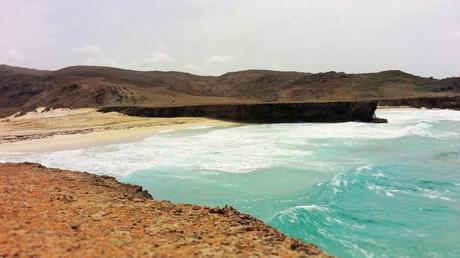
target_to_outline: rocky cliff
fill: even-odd
[[[418,108],[430,108],[449,109],[460,110],[460,96],[453,96],[449,97],[447,96],[445,97],[430,97],[412,98],[398,99],[380,100],[378,105],[387,106],[408,106]]]
[[[374,121],[374,113],[377,106],[377,102],[330,102],[326,103],[281,103],[259,104],[218,105],[178,106],[180,107],[162,107],[158,108],[152,107],[140,107],[136,106],[126,107],[108,107],[102,108],[98,111],[105,112],[118,112],[133,116],[156,117],[204,117],[246,122],[267,123],[302,122],[334,122],[357,121],[371,122]]]
[[[151,195],[138,186],[122,184],[111,177],[47,168],[37,164],[26,163],[18,164],[0,164],[0,257],[186,257],[329,257],[313,245],[287,237],[275,229],[248,215],[239,212],[232,208],[212,208],[153,200]]]

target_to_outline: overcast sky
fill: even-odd
[[[76,64],[102,65],[141,70],[177,70],[200,74],[220,74],[230,71],[254,69],[292,70],[308,72],[339,71],[358,73],[391,69],[399,69],[418,75],[439,77],[460,76],[460,0],[243,0],[145,0],[119,1],[113,0],[43,1],[0,0],[0,63],[43,69],[56,69]]]

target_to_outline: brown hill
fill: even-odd
[[[314,102],[372,100],[456,95],[460,95],[460,78],[437,79],[420,77],[399,71],[389,71],[361,74],[350,74],[331,72],[314,74],[308,73],[259,70],[251,70],[229,73],[219,76],[200,76],[179,72],[162,72],[158,71],[144,72],[107,67],[85,66],[74,66],[55,71],[45,71],[0,65],[0,115],[10,114],[20,110],[27,111],[40,106],[51,107],[67,107],[71,108],[117,106],[173,106],[207,104],[276,102]]]

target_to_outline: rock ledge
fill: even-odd
[[[211,208],[185,204],[173,204],[169,202],[153,200],[151,195],[139,186],[119,183],[112,177],[47,168],[41,165],[32,163],[6,163],[0,165],[0,257],[31,257],[35,256],[58,257],[189,257],[193,256],[218,257],[329,257],[315,246],[287,237],[275,229],[248,215],[241,213],[230,207],[218,208]]]

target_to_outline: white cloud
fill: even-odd
[[[194,74],[200,75],[204,75],[205,73],[203,67],[193,64],[188,64],[183,66],[182,67],[182,71]]]
[[[157,47],[155,51],[145,54],[141,56],[137,55],[123,58],[110,51],[103,51],[99,45],[93,44],[87,44],[80,47],[74,48],[68,51],[68,52],[76,58],[75,60],[77,64],[108,66],[112,66],[122,68],[142,70],[149,70],[160,69],[165,66],[163,64],[171,63],[176,59],[164,51],[169,47],[164,43],[160,43]]]
[[[82,62],[83,65],[103,66],[109,66],[116,67],[120,65],[117,61],[109,58],[99,57],[86,57]]]
[[[165,43],[163,42],[159,44],[157,48],[158,48],[158,49],[163,51],[168,49],[168,45]]]
[[[133,62],[133,65],[142,68],[142,67],[146,67],[157,64],[158,63],[171,62],[175,61],[173,57],[161,51],[156,51],[156,52],[149,54],[143,58],[139,60]]]
[[[173,70],[190,69],[201,70],[200,74],[213,74],[253,68],[272,68],[272,64],[281,64],[283,69],[313,72],[335,70],[349,72],[368,72],[398,68],[419,75],[441,77],[459,75],[460,36],[460,0],[327,0],[243,0],[208,0],[138,1],[135,6],[126,1],[111,1],[111,8],[106,9],[107,1],[91,1],[92,8],[87,8],[89,1],[55,1],[51,0],[31,1],[16,1],[0,0],[0,42],[1,58],[6,62],[22,58],[17,64],[37,68],[53,69],[84,62],[113,62],[124,67],[135,64],[146,69]],[[20,50],[18,55],[9,49]],[[69,51],[69,46],[77,47]],[[194,69],[187,64],[195,64]]]
[[[81,47],[75,48],[70,50],[70,53],[82,55],[98,55],[102,53],[101,48],[97,45],[92,44],[88,44]]]
[[[220,55],[213,55],[209,58],[209,62],[212,63],[223,63],[232,62],[236,60],[236,58],[232,56]]]
[[[78,56],[79,60],[82,64],[89,65],[114,66],[118,66],[121,68],[136,69],[145,70],[160,69],[161,65],[166,63],[170,63],[175,60],[172,56],[163,51],[169,47],[164,43],[162,43],[157,46],[157,50],[153,52],[136,59],[132,57],[126,58],[118,58],[109,54],[102,50],[100,46],[93,44],[87,44],[83,46],[71,49],[68,53]]]
[[[171,63],[176,59],[170,55],[162,51],[156,51],[156,52],[149,54],[142,58],[129,62],[128,63],[127,67],[131,69],[149,70],[160,69],[160,67],[164,67],[165,64]]]
[[[116,66],[120,63],[112,58],[106,57],[100,46],[93,44],[87,44],[80,47],[77,47],[67,51],[78,59],[76,59],[77,64],[89,65],[100,66]]]
[[[174,58],[166,53],[161,51],[158,51],[148,56],[145,60],[147,60],[153,63],[162,62],[170,62],[174,61]]]
[[[0,49],[0,64],[16,64],[21,61],[24,60],[25,56],[25,55],[18,50],[16,49],[10,49],[4,50]]]

